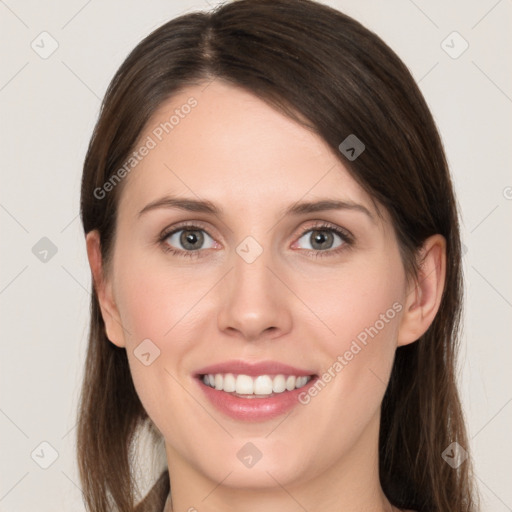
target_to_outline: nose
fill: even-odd
[[[264,251],[254,261],[248,262],[236,252],[234,256],[234,268],[226,277],[219,291],[220,308],[218,315],[218,327],[223,333],[249,341],[277,338],[290,331],[292,323],[292,318],[290,308],[292,299],[290,291],[283,284],[284,276],[276,277],[279,272],[272,263],[270,251]]]

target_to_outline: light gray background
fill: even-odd
[[[82,231],[78,215],[81,166],[103,95],[113,74],[129,52],[145,35],[166,21],[186,11],[209,8],[205,0],[164,1],[78,0],[65,1],[0,0],[0,25],[2,64],[0,71],[1,145],[1,171],[0,208],[1,238],[0,297],[2,336],[1,349],[0,444],[1,451],[0,508],[1,512],[49,511],[83,511],[74,455],[75,413],[85,353],[91,284]],[[512,488],[510,482],[512,398],[511,373],[511,327],[512,291],[510,217],[512,207],[511,144],[512,81],[511,0],[452,1],[436,0],[332,0],[324,2],[348,13],[381,36],[405,62],[418,82],[435,116],[444,141],[461,208],[467,294],[465,328],[460,361],[460,381],[484,512],[512,511]],[[42,263],[31,250],[42,237],[49,237],[59,252]],[[56,51],[44,60],[31,47],[32,41],[41,51],[50,49],[50,40],[39,35],[45,30],[59,43]],[[455,30],[469,43],[469,48],[457,58],[450,57],[462,49],[463,41],[454,36],[443,42]],[[59,456],[47,470],[37,464],[50,463],[51,450],[41,442],[48,442]]]

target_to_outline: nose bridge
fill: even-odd
[[[268,267],[272,267],[272,254],[268,242],[264,248],[254,237],[248,236],[236,248],[234,259],[234,279],[236,287],[242,295],[247,295],[256,297],[257,295],[270,296],[271,286],[270,278],[273,276]]]
[[[249,340],[254,340],[268,332],[283,332],[289,329],[291,321],[290,312],[287,308],[287,302],[273,273],[269,268],[273,267],[273,258],[269,238],[264,239],[269,246],[265,246],[252,236],[247,236],[235,249],[232,260],[234,268],[222,293],[221,304],[219,314],[219,329],[231,331],[236,330],[240,335]]]

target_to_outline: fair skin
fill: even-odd
[[[171,98],[155,113],[140,138],[141,142],[193,95],[198,105],[150,151],[126,179],[120,200],[113,257],[108,273],[102,264],[97,231],[87,234],[87,249],[109,341],[126,349],[135,386],[147,412],[164,437],[172,492],[172,510],[210,512],[374,511],[394,511],[383,493],[378,476],[378,438],[381,404],[397,347],[414,342],[428,329],[439,307],[445,276],[445,240],[438,234],[425,241],[418,278],[408,281],[389,216],[382,208],[380,217],[371,199],[351,176],[339,159],[320,138],[249,93],[216,80],[210,86],[191,86]],[[370,341],[307,405],[296,405],[287,416],[252,422],[239,421],[218,411],[202,393],[193,371],[207,365],[233,359],[249,361],[274,360],[323,374],[366,328],[373,325],[395,304],[401,306]],[[204,241],[193,259],[163,251],[163,247],[192,252],[180,243],[180,233],[157,243],[159,233],[185,220],[202,230]],[[224,210],[221,215],[160,207],[138,214],[146,205],[166,195],[208,200]],[[282,215],[291,204],[322,199],[336,199],[364,207],[309,213]],[[148,338],[160,349],[160,356],[147,367],[133,354],[139,343]],[[264,251],[250,264],[235,251],[238,245],[250,235]],[[250,469],[241,463],[236,453],[250,441],[263,455]],[[325,223],[351,232],[352,244],[318,225]],[[333,245],[320,250],[308,228],[320,230]]]

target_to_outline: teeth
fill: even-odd
[[[212,374],[204,375],[202,380],[204,384],[215,389],[230,393],[235,393],[239,395],[250,395],[269,396],[273,393],[280,393],[300,388],[306,385],[312,377],[308,376],[301,376],[297,377],[292,375],[288,376],[280,374],[273,377],[266,375],[261,375],[254,378],[243,374],[237,375],[229,373],[227,374]]]
[[[308,381],[308,377],[303,376],[296,378],[296,388],[300,388],[304,386],[307,382]]]
[[[234,392],[236,389],[236,380],[233,374],[227,374],[224,376],[223,389],[224,391],[229,392]]]
[[[238,375],[236,379],[236,386],[235,390],[237,394],[253,394],[254,388],[254,383],[253,379],[249,376],[245,375]]]
[[[267,395],[272,393],[273,389],[273,382],[271,378],[266,375],[262,375],[264,376],[259,376],[254,379],[254,394],[261,395]]]
[[[286,381],[284,376],[282,375],[278,375],[276,376],[275,376],[272,382],[272,390],[276,393],[281,393],[285,391],[286,387]],[[295,378],[292,375],[291,378]]]

